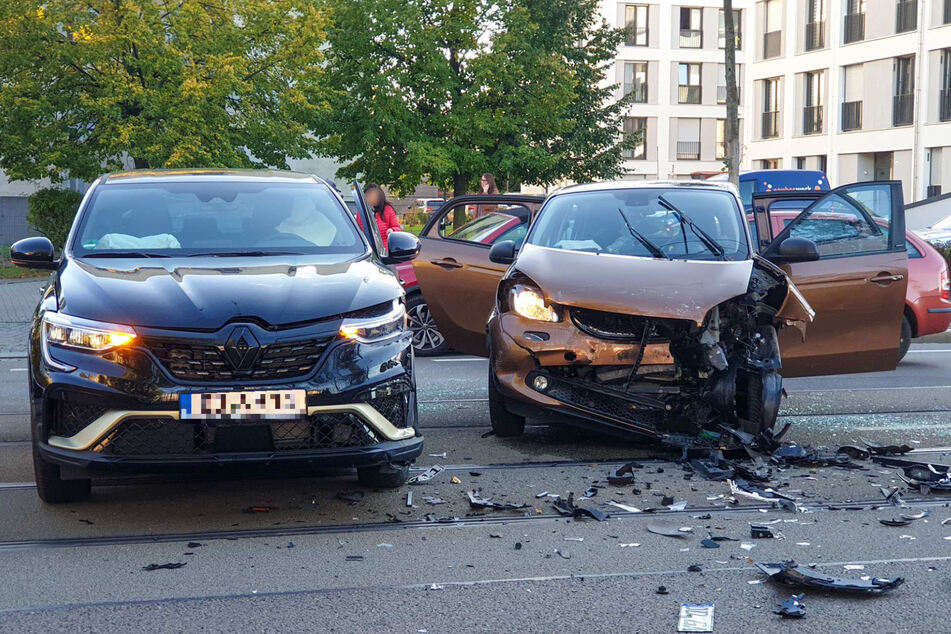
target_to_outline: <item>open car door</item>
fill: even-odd
[[[780,334],[783,376],[790,377],[890,370],[896,367],[908,272],[902,187],[899,181],[873,181],[846,185],[822,194],[797,215],[791,205],[777,204],[784,198],[809,199],[802,194],[757,196],[754,203],[755,235],[763,256],[781,266],[815,311],[814,321],[808,325],[804,340],[798,329],[786,328]],[[780,251],[780,245],[788,238],[806,238],[816,245],[819,258],[814,261],[786,261]]]
[[[445,203],[430,219],[420,233],[421,252],[413,265],[423,296],[440,331],[451,347],[460,352],[486,357],[486,323],[494,306],[497,285],[508,267],[489,261],[489,250],[494,243],[510,239],[520,245],[525,237],[530,221],[545,199],[540,196],[514,195],[475,195],[457,197]]]

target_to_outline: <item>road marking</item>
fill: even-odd
[[[917,423],[918,424],[908,424],[856,427],[852,429],[857,432],[899,431],[905,431],[934,430],[951,429],[951,424],[933,424],[933,425]],[[940,451],[939,449],[931,451]]]
[[[453,362],[482,361],[486,361],[488,360],[480,357],[456,357],[452,358],[440,358],[432,359],[432,361],[437,362]]]
[[[803,389],[788,389],[786,393],[790,394],[825,392],[852,392],[875,391],[879,392],[884,391],[913,390],[922,390],[951,389],[951,385],[932,385],[930,386],[908,386],[886,387],[867,387],[845,388],[825,388]]]
[[[951,353],[951,349],[937,349],[933,350],[925,349],[919,349],[915,350],[909,350],[906,354],[924,354],[947,353]]]
[[[11,367],[10,372],[26,372],[27,370],[27,368],[12,368]]]

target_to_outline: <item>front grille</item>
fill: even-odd
[[[201,421],[179,421],[171,419],[151,418],[135,419],[124,421],[95,445],[91,451],[117,456],[164,456],[281,451],[297,451],[368,446],[381,442],[381,438],[357,416],[347,413],[315,415],[304,419],[263,424],[236,423],[232,424],[211,424]]]
[[[69,402],[60,400],[54,400],[50,409],[49,430],[52,435],[70,437],[79,432],[107,411],[105,406]]]
[[[549,386],[543,393],[550,397],[585,410],[635,424],[656,426],[662,421],[663,411],[657,407],[663,408],[663,402],[652,397],[641,397],[645,404],[639,404],[627,399],[610,395],[598,390],[587,388],[572,381],[568,381],[550,375],[546,375],[549,381]],[[645,401],[655,401],[656,407],[652,407]]]
[[[648,342],[661,341],[666,341],[669,337],[670,320],[661,320],[640,316],[576,308],[571,310],[571,316],[576,326],[583,331],[598,338],[641,341],[646,326],[648,329],[647,338]]]
[[[264,347],[251,367],[236,371],[218,346],[178,340],[148,339],[145,343],[162,365],[176,378],[188,381],[228,381],[237,377],[263,380],[293,378],[308,374],[318,362],[333,337],[326,337],[287,342],[280,342]]]

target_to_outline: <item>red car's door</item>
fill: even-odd
[[[904,209],[901,183],[896,181],[877,181],[846,185],[825,194],[792,220],[762,253],[767,259],[776,259],[815,310],[815,320],[808,326],[804,340],[795,328],[787,328],[780,333],[783,373],[787,377],[887,370],[896,368],[908,271],[904,226]],[[778,246],[788,237],[808,238],[816,244],[820,258],[812,262],[782,263]]]

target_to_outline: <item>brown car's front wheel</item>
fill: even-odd
[[[743,423],[742,428],[746,432],[756,434],[774,427],[777,418],[782,395],[782,377],[776,372],[768,372],[762,373],[750,372],[745,374],[746,384],[745,396],[743,406],[738,413]]]

